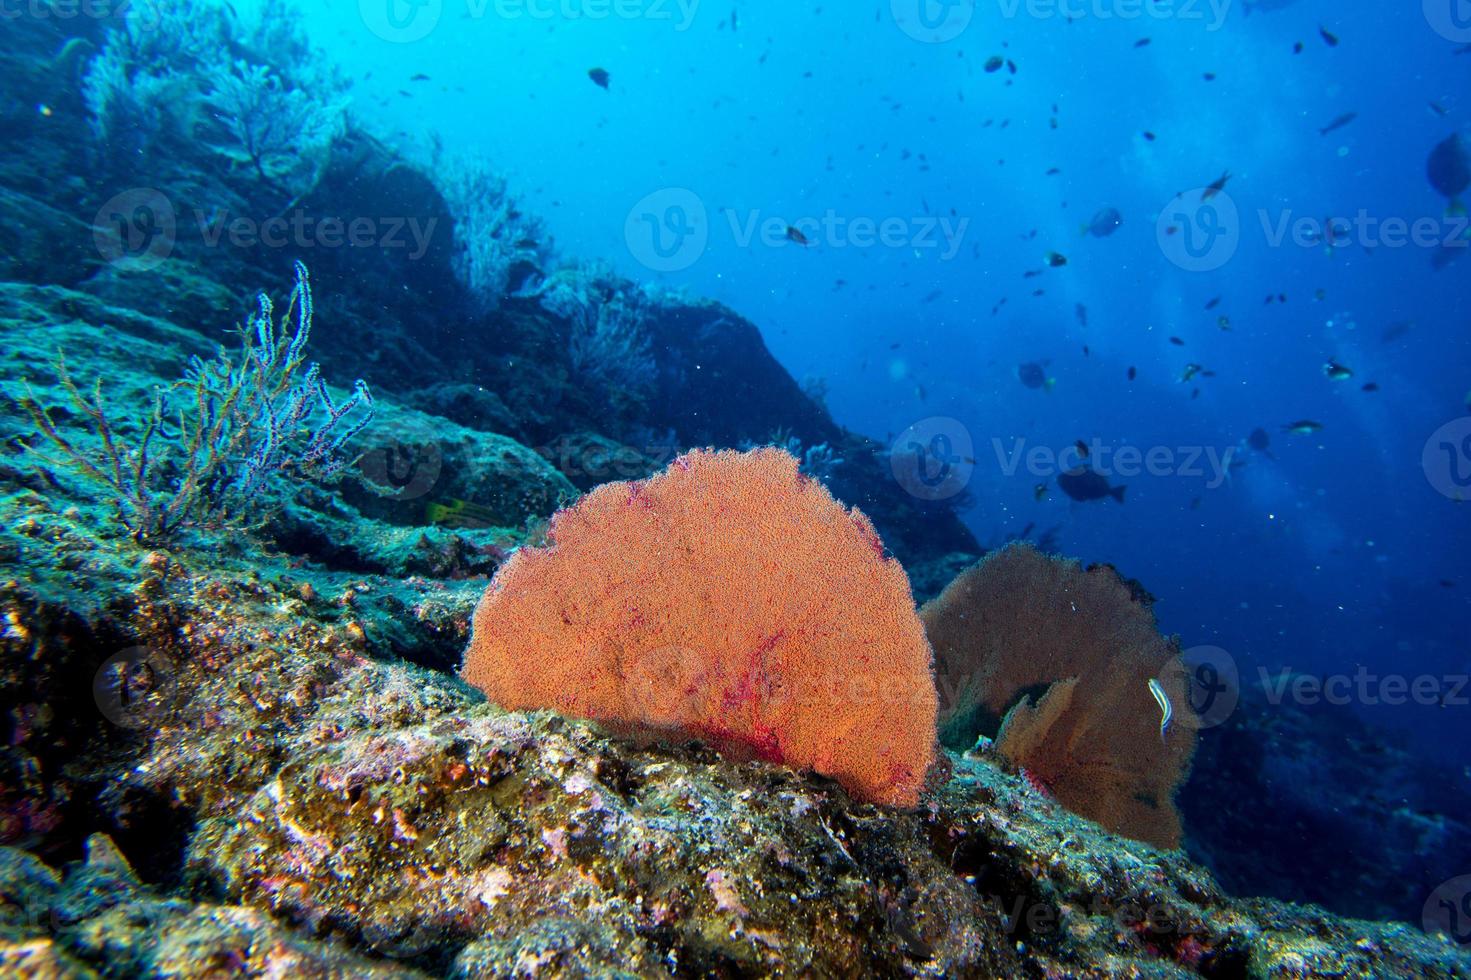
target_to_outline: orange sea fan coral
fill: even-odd
[[[548,708],[623,728],[702,738],[724,751],[814,770],[837,780],[858,798],[896,805],[913,806],[934,757],[937,703],[929,648],[902,567],[890,558],[868,518],[834,500],[821,484],[800,475],[795,457],[767,447],[746,453],[693,451],[648,481],[605,484],[555,517],[546,548],[522,550],[499,571],[476,611],[462,676],[501,706],[517,710]]]
[[[976,731],[1006,714],[997,736],[997,750],[1042,784],[1065,806],[1119,833],[1165,847],[1178,846],[1182,830],[1172,796],[1188,772],[1199,728],[1190,707],[1188,684],[1175,644],[1158,633],[1153,614],[1132,588],[1109,567],[1082,568],[1077,562],[1048,557],[1023,544],[1001,550],[962,574],[920,613],[934,649],[942,705],[941,724],[947,741],[973,740]],[[1160,733],[1161,711],[1149,686],[1153,679],[1173,711],[1169,727]]]

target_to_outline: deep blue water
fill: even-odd
[[[966,519],[982,541],[1052,529],[1060,551],[1114,564],[1154,592],[1163,628],[1230,652],[1250,684],[1260,667],[1330,674],[1432,675],[1442,696],[1471,668],[1467,510],[1431,485],[1421,455],[1437,428],[1468,416],[1471,259],[1431,268],[1436,246],[1463,231],[1425,176],[1430,148],[1470,123],[1471,30],[1457,28],[1456,6],[1298,0],[1275,10],[1182,5],[1145,14],[1123,3],[1024,4],[994,0],[954,6],[927,28],[902,3],[799,5],[711,2],[398,4],[393,28],[375,3],[302,3],[311,36],[353,78],[356,109],[398,139],[489,156],[569,255],[608,260],[623,274],[721,300],[751,319],[794,377],[822,377],[837,421],[883,441],[935,417],[972,443]],[[1061,452],[1078,440],[1164,453],[1153,472],[1110,477],[1127,488],[1126,503],[1068,501],[1048,470],[1002,465],[1020,446]],[[1466,707],[1438,704],[1378,707],[1355,695],[1354,705],[1414,734],[1465,780]],[[1382,222],[1429,220],[1420,243],[1386,241]],[[1347,218],[1332,249],[1292,223]],[[1123,224],[1106,238],[1079,229],[1105,207],[1117,208]],[[1023,387],[1020,363],[1041,362],[1052,390]],[[863,243],[862,222],[891,225],[887,240]],[[1438,470],[1471,463],[1454,440]],[[1243,447],[1257,427],[1271,436],[1266,453]],[[1202,190],[1228,170],[1224,193],[1202,204]],[[1233,448],[1241,465],[1222,480],[1219,460]],[[1323,424],[1316,434],[1282,432],[1299,419]],[[1354,371],[1347,381],[1324,376],[1329,360]],[[1319,131],[1349,112],[1358,116],[1327,136]],[[606,91],[588,78],[593,67],[609,72]],[[693,237],[672,237],[682,219]]]

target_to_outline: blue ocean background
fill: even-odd
[[[837,422],[884,441],[929,418],[958,419],[974,445],[965,519],[982,542],[1045,534],[1062,552],[1115,565],[1153,592],[1163,629],[1228,652],[1250,686],[1266,671],[1454,676],[1468,672],[1467,510],[1431,487],[1421,461],[1430,433],[1468,411],[1471,301],[1464,258],[1433,268],[1435,249],[1379,243],[1375,225],[1360,223],[1332,246],[1272,237],[1283,221],[1433,219],[1448,238],[1457,229],[1425,175],[1428,150],[1467,122],[1470,60],[1413,5],[1303,0],[1272,9],[1197,4],[1143,17],[1123,3],[1076,4],[1077,18],[997,1],[953,8],[936,32],[902,18],[903,3],[768,5],[752,3],[638,4],[432,3],[414,15],[433,18],[422,38],[365,30],[359,9],[304,2],[307,32],[351,78],[355,108],[399,144],[490,159],[569,256],[607,260],[621,274],[720,300],[759,325],[768,346],[796,378],[820,379]],[[1175,473],[1122,477],[1127,503],[1069,501],[1046,474],[1002,465],[1017,450],[1095,441],[1109,447],[1168,448]],[[1159,220],[1179,193],[1188,204],[1227,170],[1224,198],[1236,208],[1231,258],[1208,272],[1181,267],[1178,240]],[[707,240],[682,269],[658,272],[637,240],[638,207],[664,207],[672,193],[705,209]],[[1466,781],[1464,713],[1436,705],[1380,706],[1354,704],[1407,734]],[[830,215],[844,222],[897,220],[916,235],[941,218],[960,234],[864,247],[809,223]],[[803,229],[811,244],[740,232],[755,221]],[[1111,206],[1123,223],[1110,237],[1083,235],[1082,226]],[[1016,372],[1022,362],[1043,362],[1052,390],[1024,388]],[[1224,481],[1209,463],[1231,449],[1238,464]],[[1296,436],[1281,429],[1298,419],[1322,422],[1322,431]],[[1355,371],[1347,382],[1324,377],[1328,360]],[[1258,427],[1272,438],[1266,453],[1244,446]],[[1348,112],[1358,117],[1326,136],[1319,131]],[[609,72],[606,90],[588,78],[593,67]]]

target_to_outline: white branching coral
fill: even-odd
[[[520,265],[538,274],[550,258],[550,240],[540,220],[522,211],[509,191],[507,180],[482,159],[449,157],[435,160],[430,170],[455,219],[455,272],[467,288],[479,313],[494,311],[512,289],[534,288],[535,283],[511,283],[512,272]]]

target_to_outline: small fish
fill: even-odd
[[[983,67],[985,72],[989,73],[993,73],[1001,69],[1005,64],[1005,59],[999,55],[993,55],[985,62]]]
[[[1141,134],[1145,140],[1149,142],[1154,142],[1157,138],[1155,133],[1151,131],[1145,131]]]
[[[1083,226],[1082,233],[1102,238],[1113,234],[1122,225],[1122,216],[1118,209],[1111,207],[1105,207],[1097,212],[1088,224]]]
[[[1208,301],[1204,308],[1208,311],[1213,309],[1218,306],[1221,301],[1221,296],[1217,296]]]
[[[1081,466],[1075,469],[1062,472],[1057,477],[1058,486],[1071,499],[1081,502],[1101,501],[1111,497],[1120,504],[1124,504],[1125,486],[1111,486],[1103,475],[1092,469]]]
[[[1319,31],[1320,35],[1326,44],[1330,47],[1337,47],[1341,40],[1335,35],[1320,25]]]
[[[496,526],[496,514],[492,509],[458,498],[451,498],[443,502],[428,502],[425,508],[425,518],[429,523],[454,528],[484,528]]]
[[[1223,191],[1231,176],[1229,170],[1224,172],[1221,177],[1206,187],[1201,196],[1202,201],[1209,200]]]
[[[1054,251],[1047,254],[1046,259],[1049,266],[1055,268],[1065,266],[1068,260],[1061,254]]]
[[[1337,117],[1326,126],[1320,129],[1320,136],[1325,136],[1354,122],[1358,117],[1358,112],[1348,112]]]
[[[1223,331],[1228,331],[1232,330],[1230,318],[1225,315],[1218,316],[1217,325]]]
[[[1413,327],[1413,321],[1397,321],[1390,324],[1383,332],[1380,339],[1382,343],[1390,343],[1403,337],[1409,333]]]
[[[1361,388],[1362,392],[1371,393],[1376,392],[1380,390],[1380,386],[1375,382],[1366,382]]]
[[[1148,689],[1161,710],[1161,719],[1159,728],[1160,738],[1163,743],[1173,716],[1172,704],[1162,686],[1157,679],[1151,678],[1148,682]]]
[[[1185,346],[1185,342],[1180,338],[1176,336],[1172,336],[1168,339],[1170,343],[1176,346]]]
[[[600,67],[596,67],[589,70],[587,74],[593,83],[606,90],[610,89],[610,73],[606,70]]]
[[[1200,374],[1204,369],[1201,364],[1191,363],[1185,367],[1180,383],[1187,383],[1198,374]]]
[[[1034,501],[1039,502],[1045,499],[1048,493],[1048,485],[1044,482],[1035,485],[1033,489]]]
[[[1333,361],[1328,361],[1323,365],[1322,370],[1325,376],[1332,380],[1339,381],[1347,380],[1353,377],[1353,371],[1349,368]]]
[[[1307,435],[1316,433],[1322,431],[1324,427],[1322,423],[1312,420],[1299,420],[1283,426],[1283,431],[1293,434],[1302,435]]]
[[[1085,459],[1089,458],[1090,453],[1089,448],[1082,440],[1075,440],[1075,448],[1081,458]]]
[[[431,80],[429,75],[422,73],[416,73],[408,79],[412,82],[423,82]]]
[[[1130,366],[1127,371],[1127,377],[1129,381],[1135,380],[1137,376],[1137,370],[1135,366]]]
[[[1055,379],[1047,376],[1044,364],[1035,362],[1029,362],[1018,365],[1016,372],[1018,379],[1025,387],[1050,391],[1055,385]]]
[[[809,247],[811,242],[803,232],[793,226],[788,226],[786,230],[785,236],[788,240],[805,247]]]

